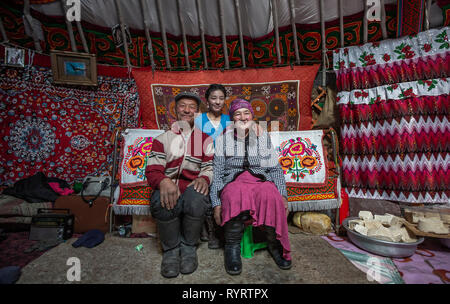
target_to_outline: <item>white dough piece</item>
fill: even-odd
[[[442,213],[440,215],[441,220],[446,224],[450,224],[450,214],[446,214]]]
[[[418,241],[416,240],[418,239],[411,237],[411,236],[406,228],[402,227],[404,228],[399,229],[401,230],[402,237],[401,238],[402,242],[406,243],[410,243]]]
[[[420,212],[414,212],[412,213],[413,223],[417,224],[421,218],[422,219],[425,218],[425,214]]]
[[[389,230],[392,238],[394,242],[401,242],[402,240],[402,233],[401,229],[395,226],[391,226],[391,227],[387,229]]]
[[[391,231],[387,228],[383,226],[382,225],[379,229],[370,231],[370,235],[369,233],[368,236],[371,237],[382,240],[388,241],[395,242],[395,240],[391,233]]]
[[[418,226],[417,226],[420,231],[431,233],[440,234],[448,234],[449,230],[439,218],[431,217],[433,218],[427,218],[419,219]]]
[[[353,219],[355,220],[350,220],[348,223],[349,229],[354,230],[354,228],[357,224],[365,226],[364,225],[364,221],[360,219]]]
[[[440,219],[440,214],[436,212],[425,212],[425,218],[436,218]]]
[[[358,232],[363,235],[367,236],[368,229],[365,226],[357,224],[356,226],[355,224],[354,230]]]
[[[379,228],[383,226],[381,222],[376,220],[364,220],[364,225],[368,230],[368,236],[370,232],[371,231],[375,231],[379,229]]]
[[[359,218],[365,220],[372,220],[373,218],[373,216],[371,212],[369,211],[360,211],[358,215]]]

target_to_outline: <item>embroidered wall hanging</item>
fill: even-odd
[[[280,125],[279,130],[286,131],[305,130],[311,128],[311,114],[310,97],[313,84],[319,65],[304,66],[239,70],[229,70],[223,71],[213,70],[207,71],[173,72],[153,71],[146,69],[133,69],[133,75],[138,85],[142,127],[152,129],[161,129],[168,130],[176,119],[174,110],[175,106],[174,97],[182,91],[189,91],[197,93],[205,103],[204,93],[212,81],[223,84],[227,90],[226,107],[224,111],[228,112],[228,106],[235,98],[242,98],[247,100],[252,104],[257,121],[278,121]]]

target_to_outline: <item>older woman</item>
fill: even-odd
[[[264,226],[267,234],[268,251],[280,269],[291,269],[290,247],[286,215],[288,201],[285,181],[283,173],[278,161],[277,155],[271,143],[269,134],[260,127],[253,121],[254,113],[249,101],[237,99],[230,104],[229,114],[234,123],[221,135],[216,138],[213,166],[214,175],[210,193],[216,224],[224,226],[225,248],[225,270],[232,275],[241,274],[242,264],[240,256],[240,244],[243,234],[245,221],[251,220],[253,226]]]

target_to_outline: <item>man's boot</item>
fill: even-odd
[[[193,217],[189,215],[185,214],[183,218],[183,224],[182,222],[183,230],[182,235],[183,235],[181,244],[180,249],[181,257],[181,261],[180,272],[183,274],[188,274],[193,272],[197,269],[198,265],[198,260],[196,252],[197,246],[200,236],[201,231],[204,221],[204,217]]]
[[[181,240],[180,227],[180,221],[178,217],[168,221],[163,221],[157,220],[159,236],[161,243],[163,251],[163,256],[161,266],[161,275],[167,278],[172,278],[178,276],[180,269],[180,244]]]
[[[266,225],[267,241],[267,246],[268,250],[278,267],[284,270],[290,269],[292,265],[291,261],[287,260],[282,257],[282,250],[283,250],[280,242],[276,237],[276,233],[275,228],[267,226]]]
[[[224,251],[225,269],[228,274],[232,275],[236,275],[240,274],[242,270],[241,251],[241,245],[240,245],[243,234],[244,228],[244,224],[242,219],[238,217],[232,219],[225,223],[224,228],[224,234],[225,240]]]
[[[220,247],[220,242],[216,235],[217,228],[218,228],[215,223],[213,216],[207,215],[205,218],[206,228],[207,226],[208,238],[208,248],[211,249],[219,249]]]
[[[209,238],[208,225],[205,217],[205,220],[202,226],[201,235],[200,234],[200,239],[202,242],[206,242],[209,241]]]

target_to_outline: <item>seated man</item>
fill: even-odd
[[[211,206],[209,198],[209,187],[212,180],[213,141],[209,136],[194,126],[194,116],[198,112],[201,100],[198,95],[188,92],[182,92],[175,97],[176,104],[175,109],[178,121],[173,124],[172,129],[154,139],[152,149],[146,169],[146,175],[149,185],[155,190],[151,198],[150,207],[152,215],[156,220],[163,252],[163,257],[161,267],[161,274],[166,278],[176,277],[179,273],[188,274],[196,270],[198,263],[196,248],[204,220],[205,213]]]

